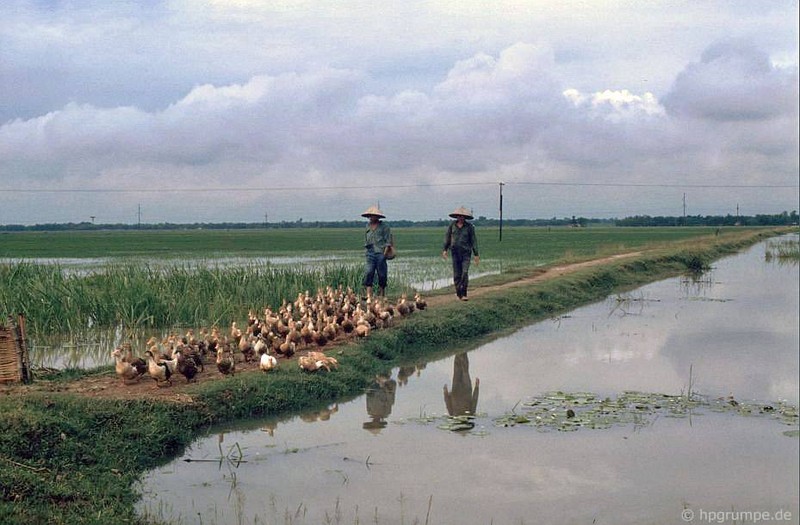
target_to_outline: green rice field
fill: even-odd
[[[13,232],[0,233],[0,258],[75,258],[139,256],[165,258],[283,255],[313,253],[324,255],[360,254],[364,230],[349,228],[309,229],[288,229],[238,230],[184,230]],[[703,227],[618,228],[614,227],[580,228],[538,228],[530,227],[504,228],[501,243],[497,227],[478,228],[479,244],[487,257],[523,259],[533,255],[549,261],[571,251],[578,255],[594,255],[601,251],[621,247],[634,248],[713,234],[716,228]],[[418,255],[438,255],[445,232],[445,228],[395,228],[393,232],[400,253]]]
[[[160,328],[222,324],[245,317],[248,310],[277,306],[284,300],[293,300],[299,292],[328,286],[361,289],[363,231],[359,229],[329,228],[317,229],[206,230],[51,232],[0,233],[0,315],[26,314],[31,334],[78,332],[86,328]],[[715,228],[524,228],[504,228],[502,242],[497,228],[478,228],[481,265],[472,269],[471,277],[506,281],[530,269],[559,262],[571,262],[715,235]],[[399,255],[390,265],[389,296],[421,289],[433,293],[447,286],[451,273],[449,263],[440,259],[444,228],[395,228],[394,233]]]

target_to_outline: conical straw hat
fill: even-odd
[[[473,219],[472,212],[463,206],[461,206],[448,215],[451,217],[456,218],[459,216],[463,216],[467,219]]]
[[[385,215],[383,213],[377,206],[373,205],[374,206],[371,206],[365,211],[360,216],[365,217],[376,216],[380,218],[385,218]]]

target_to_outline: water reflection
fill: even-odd
[[[130,343],[135,348],[144,348],[145,339],[143,335],[129,334],[122,326],[104,330],[98,329],[79,331],[69,334],[46,334],[31,338],[30,345],[31,360],[34,367],[42,369],[86,368],[86,369],[113,363],[111,351],[125,343]]]
[[[707,271],[690,273],[681,278],[680,282],[683,299],[694,300],[709,300],[716,288],[723,283],[717,280],[715,275],[716,271],[713,267]]]
[[[363,423],[361,427],[377,435],[381,430],[387,426],[387,419],[391,413],[395,400],[395,395],[397,387],[397,382],[391,378],[391,374],[378,374],[366,391],[366,405],[367,413],[372,420]]]
[[[327,405],[320,409],[308,411],[301,413],[295,417],[291,416],[285,417],[280,419],[276,418],[270,418],[263,420],[254,420],[257,424],[252,428],[256,428],[270,437],[275,437],[278,426],[281,422],[285,425],[287,421],[291,421],[298,419],[305,423],[315,423],[329,421],[333,415],[339,412],[339,403],[333,403]]]
[[[609,300],[612,306],[609,312],[608,317],[615,315],[622,317],[633,315],[640,316],[644,314],[646,305],[647,307],[649,303],[656,302],[660,300],[647,297],[643,292],[639,291],[630,293],[617,295],[613,300]]]
[[[409,366],[402,366],[398,368],[397,378],[397,382],[399,386],[404,386],[408,384],[408,381],[411,376],[416,375],[416,377],[420,377],[421,371],[424,370],[427,364],[426,363],[422,363]]]
[[[170,329],[130,330],[121,325],[108,329],[88,329],[66,334],[57,333],[32,337],[30,343],[31,362],[34,368],[43,369],[56,369],[75,368],[88,369],[115,363],[111,353],[114,349],[126,344],[132,346],[135,355],[141,356],[147,348],[147,340],[153,337],[161,342],[169,337],[179,338],[181,333],[186,333],[186,337],[193,337],[193,329],[189,327],[174,327]],[[206,328],[200,328],[202,333]]]
[[[311,423],[319,421],[328,421],[334,413],[338,412],[338,403],[335,403],[320,410],[311,412],[307,412],[300,415],[300,417],[304,422]]]
[[[469,361],[466,351],[455,356],[453,370],[452,387],[449,392],[446,384],[443,389],[444,399],[448,414],[451,416],[472,415],[476,414],[479,392],[480,379],[476,377],[474,387],[471,381],[469,369]]]
[[[261,431],[267,433],[270,437],[274,437],[277,426],[277,420],[268,420],[263,423],[259,429]]]

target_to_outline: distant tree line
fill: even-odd
[[[645,226],[649,227],[660,226],[765,226],[798,225],[798,211],[789,212],[785,211],[779,214],[760,214],[752,216],[738,216],[729,214],[724,216],[699,215],[682,217],[660,216],[653,217],[646,215],[630,217],[614,221],[617,226]]]
[[[731,215],[719,216],[658,216],[640,215],[618,219],[603,219],[579,217],[571,217],[543,219],[503,219],[503,225],[508,227],[523,226],[567,227],[608,226],[641,227],[676,226],[764,226],[799,225],[798,211],[784,212],[777,214],[762,214],[751,216],[735,216]],[[302,218],[294,221],[248,223],[242,222],[201,223],[96,224],[91,222],[69,223],[53,223],[30,225],[0,225],[0,231],[10,232],[23,231],[49,231],[140,230],[184,230],[269,229],[306,228],[361,228],[366,223],[362,220],[324,221],[304,221]],[[391,220],[392,228],[417,227],[442,227],[447,225],[450,220],[444,219],[422,221]],[[499,219],[480,216],[473,222],[479,226],[499,226]]]

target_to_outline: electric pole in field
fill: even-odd
[[[499,181],[499,242],[503,241],[502,240],[503,218],[503,189],[504,183]]]
[[[685,227],[686,223],[686,194],[684,191],[683,196],[683,224]]]
[[[141,204],[138,204],[137,219],[137,228],[140,229],[141,227]]]

